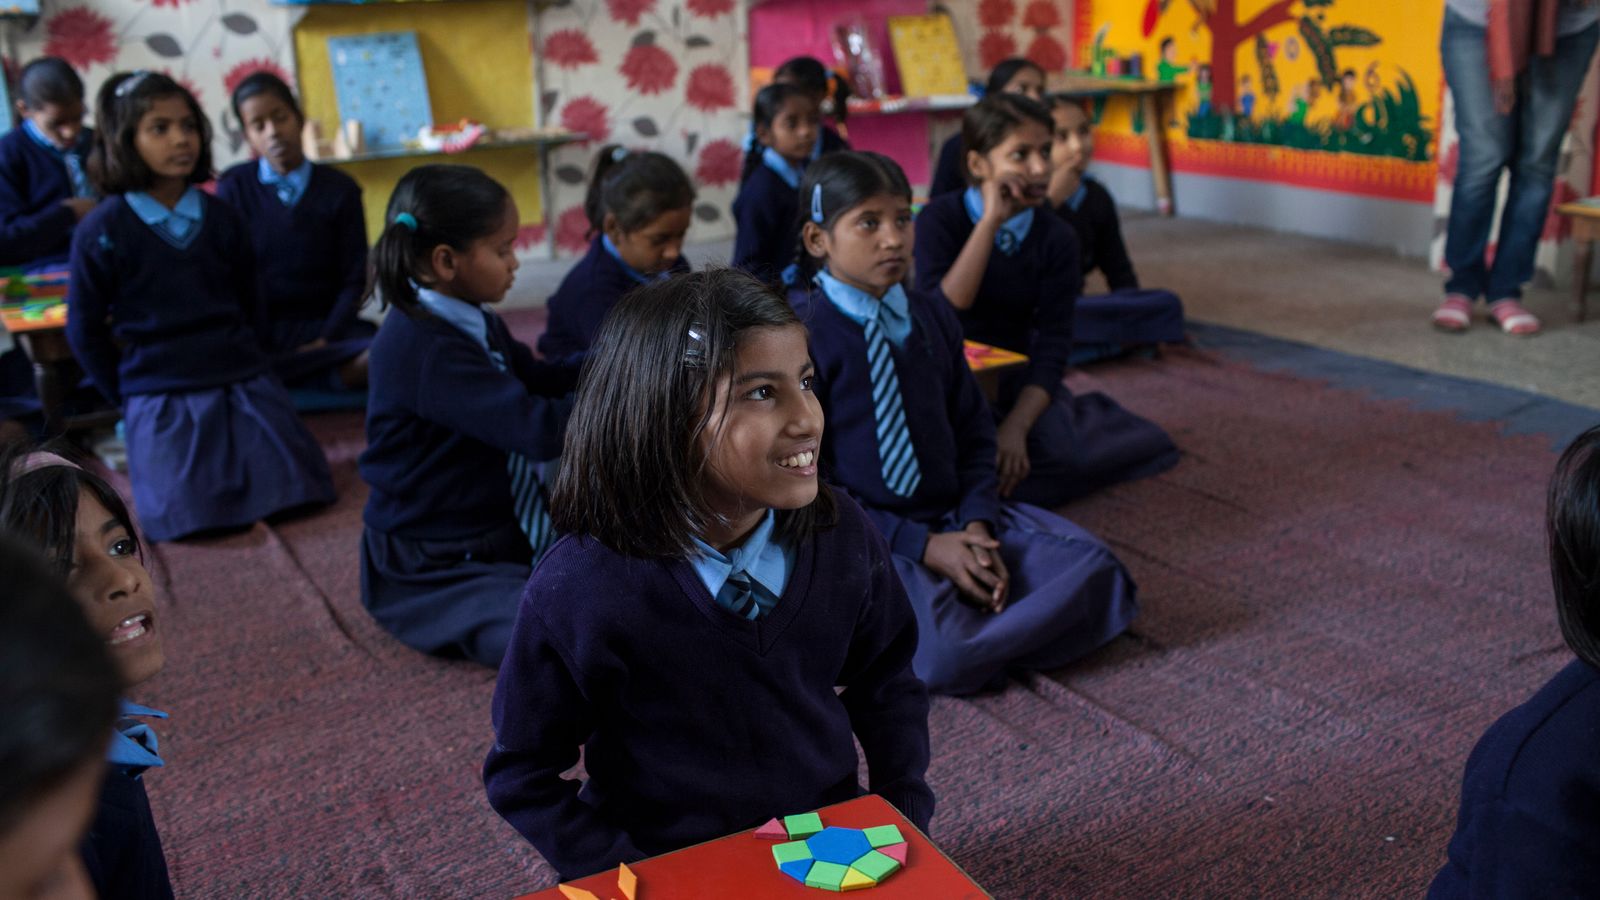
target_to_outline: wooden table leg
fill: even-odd
[[[1160,93],[1148,92],[1141,95],[1142,112],[1146,123],[1146,139],[1148,147],[1151,173],[1158,212],[1163,216],[1172,216],[1174,212],[1171,175],[1164,141],[1165,125]]]
[[[1593,240],[1579,239],[1574,242],[1574,291],[1573,304],[1576,321],[1583,322],[1586,318],[1586,311],[1590,272],[1593,253]]]
[[[45,436],[52,437],[62,434],[66,430],[65,399],[67,387],[62,377],[63,367],[69,366],[73,359],[63,331],[53,329],[25,333],[17,336],[22,347],[32,361],[36,390],[40,401]]]

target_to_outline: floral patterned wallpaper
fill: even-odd
[[[949,13],[955,26],[968,73],[982,81],[996,64],[1009,57],[1021,56],[1031,59],[1050,72],[1060,72],[1069,62],[1071,0],[943,0],[934,6]]]
[[[540,67],[540,99],[544,120],[592,135],[591,144],[562,148],[552,153],[551,196],[547,203],[558,253],[580,253],[585,249],[588,224],[582,209],[593,152],[606,142],[662,152],[676,159],[696,182],[699,192],[690,241],[730,237],[733,230],[729,211],[742,163],[741,138],[747,126],[743,114],[749,94],[743,11],[734,0],[570,0],[540,13],[536,25],[536,54]]]

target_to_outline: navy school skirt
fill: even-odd
[[[1001,686],[1008,669],[1044,670],[1057,668],[1094,650],[1124,631],[1137,613],[1136,588],[1130,576],[1110,550],[1094,536],[1063,517],[1030,505],[1004,502],[996,529],[1002,559],[1012,579],[1008,604],[998,615],[968,606],[952,581],[937,575],[917,561],[895,554],[892,559],[913,607],[918,623],[918,645],[913,662],[914,670],[933,693],[964,694]]]
[[[1072,339],[1074,344],[1146,345],[1160,343],[1177,343],[1185,340],[1184,313],[1181,299],[1172,292],[1160,289],[1131,289],[1104,294],[1080,296],[1075,304]]]
[[[453,658],[466,658],[497,669],[508,645],[523,589],[531,574],[532,551],[527,537],[514,521],[481,535],[451,540],[410,539],[364,527],[360,554],[362,602],[374,619],[400,641],[421,652]]]
[[[269,516],[306,506],[331,504],[336,497],[327,460],[320,446],[295,413],[286,390],[271,374],[265,374],[221,387],[186,392],[129,395],[124,402],[127,457],[135,507],[144,533],[154,541],[174,540],[208,530],[244,527]]]

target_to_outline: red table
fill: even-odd
[[[638,877],[637,900],[705,900],[758,898],[820,900],[834,893],[806,887],[779,871],[770,852],[777,842],[757,838],[746,831],[629,865]],[[871,794],[819,810],[824,825],[863,828],[887,824],[898,825],[909,846],[906,866],[885,880],[882,885],[851,894],[866,900],[974,900],[991,897],[883,798]],[[607,900],[622,900],[614,869],[569,882]],[[524,896],[518,900],[566,900],[558,889],[554,887]]]

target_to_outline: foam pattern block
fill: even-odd
[[[789,839],[788,831],[778,819],[774,818],[754,831],[754,836],[759,839],[784,841]]]
[[[904,843],[900,843],[876,848],[877,852],[889,857],[902,865],[906,865],[907,859],[908,845]]]
[[[874,850],[868,852],[855,860],[851,864],[852,868],[860,872],[870,878],[875,882],[881,881],[901,867],[901,863],[891,857]]]
[[[846,866],[830,862],[818,861],[813,863],[805,881],[806,886],[816,888],[833,891],[840,891],[843,879],[850,869]]]
[[[871,852],[872,847],[867,836],[860,829],[832,827],[828,827],[806,839],[806,843],[813,857],[842,864],[848,864],[864,854]]]
[[[840,891],[848,891],[859,890],[874,887],[878,884],[877,880],[866,875],[854,867],[850,867],[841,882]]]
[[[864,833],[873,848],[882,847],[882,846],[904,842],[904,838],[897,826],[891,824],[864,829]]]
[[[823,830],[823,826],[820,817],[816,812],[785,816],[783,823],[792,841],[807,838]]]
[[[806,841],[793,841],[775,845],[772,849],[773,858],[780,866],[784,863],[799,860],[809,860],[813,858],[813,854]]]
[[[814,860],[807,858],[790,861],[778,864],[781,872],[805,885]]]

